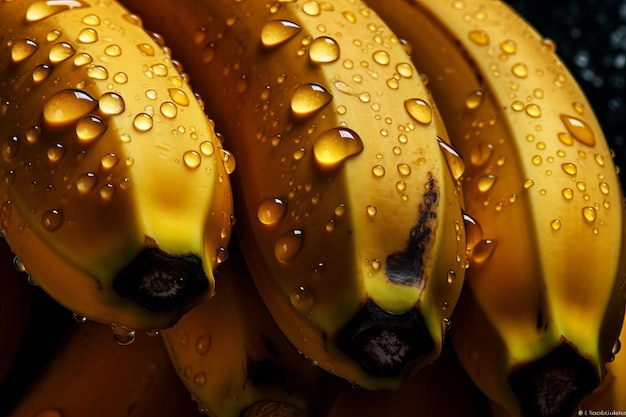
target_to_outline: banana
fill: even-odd
[[[159,37],[143,30],[140,20],[114,1],[78,0],[33,0],[1,2],[0,32],[0,178],[0,228],[14,252],[38,284],[56,300],[75,313],[96,321],[118,325],[120,329],[157,329],[171,326],[184,312],[213,294],[213,274],[219,262],[225,259],[232,221],[232,199],[229,176],[234,159],[223,147],[197,97]]]
[[[57,351],[53,359],[22,396],[7,416],[14,417],[82,417],[141,416],[168,417],[173,416],[196,417],[201,415],[187,390],[177,377],[160,337],[150,337],[144,334],[139,335],[131,346],[119,346],[111,337],[109,326],[94,322],[87,322],[82,324],[77,324]]]
[[[202,412],[211,417],[259,417],[272,415],[302,417],[325,416],[326,408],[334,398],[339,384],[345,382],[315,366],[296,350],[279,329],[260,297],[239,251],[235,248],[230,250],[229,261],[221,266],[218,275],[220,281],[213,299],[194,308],[173,327],[162,332],[163,339],[180,378],[192,394]]]
[[[24,278],[13,265],[13,257],[7,243],[0,240],[0,269],[3,281],[3,287],[0,293],[0,332],[3,336],[0,345],[0,386],[2,385],[17,355],[26,331],[29,322],[31,301],[31,292],[25,276]]]
[[[471,381],[466,373],[459,363],[451,347],[447,345],[438,359],[432,364],[428,365],[398,390],[390,390],[371,391],[353,387],[343,387],[328,416],[335,417],[357,416],[362,417],[405,417],[428,416],[465,417],[484,417],[490,415],[487,400]]]
[[[462,286],[465,268],[465,238],[457,176],[462,163],[448,142],[446,131],[430,96],[400,42],[379,17],[359,1],[339,0],[334,2],[298,1],[195,1],[151,3],[129,0],[125,4],[165,37],[188,70],[195,87],[206,100],[207,109],[225,135],[225,144],[237,158],[237,169],[232,177],[236,204],[237,234],[257,287],[279,325],[298,350],[330,372],[368,388],[397,387],[416,370],[434,361],[440,352],[443,335]]]
[[[555,44],[543,38],[503,2],[480,0],[430,1],[371,0],[367,3],[385,19],[392,29],[412,47],[414,64],[425,74],[454,146],[464,158],[466,169],[462,179],[470,264],[463,293],[452,318],[451,339],[465,368],[478,386],[512,416],[569,416],[583,397],[600,383],[604,366],[618,337],[624,316],[625,293],[624,202],[611,154],[593,111],[576,82],[555,53]]]

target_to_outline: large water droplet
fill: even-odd
[[[43,111],[44,119],[51,124],[64,124],[76,121],[87,114],[92,112],[97,108],[98,104],[97,100],[84,91],[77,89],[66,89],[58,92],[51,96],[44,105]]]
[[[181,89],[177,88],[170,88],[169,87],[168,92],[171,98],[176,104],[184,106],[188,106],[189,104],[189,98],[187,94]]]
[[[153,126],[153,119],[151,115],[147,113],[140,113],[135,116],[133,121],[133,125],[138,131],[143,132],[151,130]]]
[[[78,39],[81,43],[87,43],[85,44],[95,43],[98,39],[98,33],[95,29],[91,28],[84,28],[79,32]]]
[[[360,153],[364,150],[364,145],[359,135],[351,129],[343,127],[336,127],[327,130],[319,135],[313,146],[314,157],[319,164],[324,167],[334,167],[341,163],[350,157]]]
[[[29,6],[26,12],[26,20],[29,22],[33,22],[41,20],[63,11],[75,8],[89,7],[89,4],[83,1],[75,0],[44,0],[40,1],[36,1]]]
[[[257,216],[260,222],[267,225],[273,225],[278,223],[285,215],[287,210],[287,206],[286,202],[279,198],[275,197],[271,197],[262,201],[259,205],[257,212]]]
[[[321,85],[313,83],[299,85],[294,92],[291,99],[291,108],[294,114],[299,117],[307,117],[323,107],[331,101],[332,95]]]
[[[77,137],[82,141],[88,142],[98,138],[104,134],[107,129],[107,123],[103,119],[98,116],[94,115],[88,115],[79,119],[76,125],[76,129],[75,129]]]
[[[60,42],[52,46],[49,51],[48,58],[52,64],[57,64],[66,60],[73,56],[76,52],[73,46],[68,43],[64,42]]]
[[[595,207],[587,206],[582,208],[582,212],[584,219],[589,222],[593,222],[596,220],[597,214]]]
[[[123,113],[125,110],[125,102],[121,95],[114,92],[108,92],[103,94],[100,98],[99,103],[99,108],[104,114],[111,115],[115,115]]]
[[[15,42],[11,47],[11,58],[14,63],[19,63],[25,60],[34,54],[38,48],[37,42],[29,39],[23,39]]]
[[[302,248],[304,239],[304,234],[302,230],[296,229],[292,229],[285,232],[277,238],[274,247],[274,252],[277,260],[283,263],[287,263],[293,260],[300,252]]]
[[[421,99],[409,99],[404,102],[404,107],[411,117],[421,124],[427,125],[431,123],[433,117],[433,113],[432,108],[427,102]]]
[[[183,155],[183,161],[185,165],[189,168],[194,169],[199,167],[202,161],[202,158],[199,152],[191,150],[190,151],[186,151]]]
[[[309,47],[309,59],[314,63],[329,63],[338,60],[340,56],[340,48],[338,42],[333,38],[326,36],[321,36],[312,41]]]
[[[582,120],[575,117],[570,116],[562,114],[560,117],[567,130],[571,135],[573,137],[580,142],[588,146],[595,146],[595,136],[592,130],[588,124]]]
[[[262,29],[261,34],[261,42],[266,47],[273,47],[281,44],[292,38],[301,30],[300,26],[293,22],[285,20],[276,20],[268,22]]]

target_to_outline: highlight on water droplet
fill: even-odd
[[[560,117],[567,130],[571,136],[583,144],[591,147],[595,146],[595,136],[592,129],[587,123],[580,119],[572,116],[561,114]]]
[[[463,220],[466,236],[466,242],[468,249],[471,249],[481,241],[483,240],[483,233],[482,228],[477,220],[467,213],[463,212]]]
[[[264,47],[273,47],[281,44],[294,37],[301,30],[300,26],[293,22],[285,20],[273,20],[264,25],[261,32],[261,41]]]
[[[263,200],[259,205],[257,212],[257,217],[259,221],[263,224],[268,225],[274,225],[278,223],[285,215],[287,211],[287,203],[283,200],[277,197],[270,197]]]
[[[309,46],[309,58],[312,63],[320,64],[321,63],[330,63],[339,59],[340,55],[340,47],[338,43],[334,38],[326,36],[321,36],[314,39]]]
[[[514,40],[510,39],[507,39],[500,43],[500,49],[505,53],[511,55],[515,54],[517,51],[517,44]]]
[[[14,63],[19,63],[25,60],[31,56],[36,52],[38,48],[38,44],[34,41],[30,39],[22,39],[15,42],[11,47],[11,58]]]
[[[304,234],[302,230],[296,229],[290,229],[279,236],[274,245],[274,253],[277,260],[282,263],[288,263],[294,259],[300,252],[303,246],[304,240]]]
[[[314,113],[325,106],[332,100],[332,96],[324,86],[314,83],[306,83],[298,86],[292,95],[290,104],[293,114],[298,117],[306,117]]]
[[[362,152],[364,148],[363,142],[359,135],[351,129],[343,127],[335,127],[325,131],[318,136],[313,145],[313,152],[316,162],[324,168],[334,168],[348,158]]]
[[[89,4],[83,1],[77,0],[41,0],[33,3],[29,6],[26,12],[26,20],[29,22],[35,22],[44,19],[62,11],[77,8],[89,7]]]
[[[44,212],[41,217],[41,223],[44,229],[49,232],[53,232],[59,229],[63,221],[63,217],[62,212],[58,209],[51,209]]]
[[[53,125],[64,124],[76,121],[82,117],[94,111],[98,105],[98,101],[86,92],[79,89],[65,89],[53,94],[44,105],[43,112],[44,120]]]
[[[155,51],[154,47],[150,44],[146,43],[139,43],[141,44],[137,44],[137,47],[143,55],[149,56],[153,56],[155,55]]]
[[[433,111],[431,106],[425,101],[421,99],[409,99],[404,102],[404,106],[409,115],[414,119],[421,124],[426,125],[430,124],[432,120],[433,116]]]
[[[104,169],[108,170],[113,168],[116,166],[119,161],[119,157],[114,153],[107,153],[102,156],[101,161],[101,165]]]

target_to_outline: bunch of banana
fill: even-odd
[[[120,346],[112,339],[109,327],[100,323],[88,322],[81,324],[76,324],[54,358],[43,370],[6,417],[82,417],[86,416],[101,417],[141,417],[145,416],[162,417],[178,416],[185,417],[196,417],[201,415],[187,390],[177,377],[161,339],[141,334],[131,346]]]
[[[6,243],[0,239],[0,274],[2,278],[2,289],[0,293],[0,334],[2,338],[0,342],[0,385],[1,387],[17,355],[27,328],[28,322],[30,317],[31,295],[28,283],[13,265],[13,256]]]
[[[605,364],[614,350],[623,321],[626,288],[624,202],[611,154],[592,109],[575,81],[557,57],[554,44],[539,35],[502,2],[485,0],[433,1],[369,0],[368,4],[380,13],[393,30],[412,47],[414,63],[426,76],[455,148],[465,157],[466,170],[462,179],[470,262],[465,288],[453,316],[452,341],[465,368],[478,386],[512,416],[569,416],[582,398],[600,384]]]
[[[201,104],[159,38],[143,30],[140,20],[114,1],[76,0],[1,1],[0,44],[0,228],[16,256],[36,282],[56,300],[79,315],[112,325],[118,329],[170,327],[184,312],[213,293],[215,268],[225,257],[232,221],[232,206],[229,174],[234,160],[225,150]]]
[[[437,109],[401,43],[380,18],[359,1],[343,0],[322,3],[303,0],[286,2],[218,0],[149,3],[129,0],[125,4],[161,33],[186,66],[211,115],[225,135],[227,147],[237,156],[237,169],[233,178],[239,241],[259,291],[278,324],[297,349],[322,368],[368,388],[394,387],[438,356],[450,315],[460,293],[465,269],[465,240],[458,183],[460,159],[450,146]]]
[[[240,252],[233,248],[229,255],[229,261],[221,266],[218,275],[219,283],[215,297],[191,310],[173,327],[162,332],[162,337],[179,376],[192,394],[202,412],[211,417],[247,417],[273,415],[300,417],[307,416],[323,416],[343,381],[317,367],[299,353],[279,329],[260,297]]]

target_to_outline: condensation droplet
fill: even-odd
[[[538,118],[541,117],[542,113],[541,108],[539,105],[535,104],[530,104],[525,107],[525,111],[527,115],[534,118]]]
[[[52,70],[50,66],[46,64],[41,64],[39,65],[38,65],[33,69],[32,78],[35,83],[39,83],[43,81],[51,74]]]
[[[269,22],[262,28],[261,35],[261,42],[266,47],[273,47],[281,44],[294,37],[301,30],[300,26],[293,22],[285,20],[274,20]]]
[[[302,230],[296,229],[292,229],[285,232],[278,237],[274,245],[274,253],[277,260],[282,263],[287,263],[295,259],[302,249],[304,241],[304,234]]]
[[[116,44],[112,44],[107,46],[104,50],[104,51],[107,56],[113,57],[117,57],[122,55],[122,48],[118,45]]]
[[[409,99],[404,102],[404,107],[411,117],[421,124],[426,125],[430,124],[432,120],[433,116],[433,111],[431,106],[425,101],[421,99]]]
[[[313,145],[313,153],[316,160],[319,164],[325,167],[334,167],[349,158],[362,152],[365,147],[359,135],[351,129],[342,127],[335,127],[325,131],[318,136]]]
[[[312,41],[309,47],[309,58],[312,62],[317,64],[322,63],[329,63],[338,60],[340,56],[340,48],[338,42],[333,38],[326,36],[321,36]]]
[[[73,46],[68,43],[64,42],[60,42],[52,46],[49,51],[49,60],[51,64],[57,64],[66,60],[73,56],[76,52]]]
[[[98,80],[104,80],[108,79],[109,76],[108,71],[104,66],[98,65],[90,65],[87,69],[86,73],[90,78]]]
[[[480,166],[486,163],[490,159],[493,154],[494,150],[493,145],[484,143],[479,143],[471,149],[470,154],[470,161],[472,165],[476,166]]]
[[[19,63],[27,59],[31,56],[37,51],[38,47],[37,43],[35,41],[28,39],[23,39],[15,42],[11,47],[11,58],[14,63]]]
[[[259,205],[257,212],[257,217],[262,224],[269,225],[274,225],[278,223],[285,215],[287,211],[287,206],[286,202],[279,198],[275,197],[271,197],[262,201]]]
[[[563,189],[562,190],[562,196],[567,200],[572,200],[574,196],[574,192],[573,189],[569,188],[565,188]]]
[[[199,355],[203,355],[207,353],[210,349],[211,345],[211,337],[207,335],[205,335],[198,337],[196,341],[195,346],[196,351]]]
[[[102,167],[107,170],[111,169],[115,167],[119,161],[119,157],[114,153],[105,153],[107,154],[103,155],[100,162]]]
[[[396,65],[396,70],[401,76],[405,78],[409,78],[413,77],[414,73],[414,70],[412,65],[408,63],[404,62],[403,62]]]
[[[571,135],[573,137],[581,143],[591,147],[595,146],[595,136],[591,128],[587,123],[582,120],[575,117],[570,116],[562,114],[560,117],[567,130]]]
[[[41,217],[41,223],[44,229],[49,232],[53,232],[59,229],[63,221],[63,216],[61,211],[57,209],[51,209],[44,212]]]
[[[44,119],[51,124],[63,124],[73,122],[79,119],[87,114],[92,112],[97,108],[98,104],[97,100],[84,91],[77,89],[66,89],[58,92],[51,96],[44,105],[43,112]]]
[[[453,270],[449,270],[447,276],[447,282],[451,284],[456,281],[457,275],[455,271]]]
[[[515,41],[511,39],[507,39],[500,43],[500,49],[505,53],[511,55],[515,54],[517,51],[517,44]]]
[[[607,195],[609,194],[610,190],[608,183],[604,182],[600,182],[599,184],[599,188],[602,194]]]
[[[314,303],[314,298],[311,293],[306,287],[302,286],[298,286],[291,292],[290,299],[291,303],[296,309],[301,310],[305,310],[310,308]]]
[[[304,117],[309,116],[329,103],[332,99],[332,95],[321,85],[313,83],[306,83],[297,87],[291,98],[291,108],[294,114],[299,117]]]

